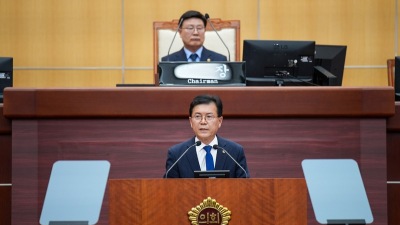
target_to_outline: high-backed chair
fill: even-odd
[[[393,59],[388,59],[387,62],[388,79],[388,85],[394,87],[394,76],[395,60]]]
[[[179,20],[174,20],[170,22],[154,22],[153,25],[154,57],[153,74],[155,74],[155,78],[156,86],[158,81],[157,66],[162,57],[167,56],[170,45],[177,29]],[[224,21],[217,18],[215,19],[210,19],[215,28],[229,49],[230,53],[230,61],[240,61],[240,20],[228,20]],[[224,55],[228,58],[228,52],[216,33],[212,28],[212,27],[207,21],[204,46],[208,49]],[[184,45],[178,33],[170,50],[170,54],[180,50]]]

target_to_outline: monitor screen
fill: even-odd
[[[244,40],[243,51],[243,59],[246,63],[246,86],[305,86],[312,85],[314,70],[315,41],[292,41],[270,40]]]
[[[336,76],[336,84],[333,86],[341,86],[342,84],[345,61],[347,46],[331,45],[316,45],[315,48],[316,53],[315,56],[315,66],[322,66],[323,68],[327,70],[331,73]]]
[[[395,57],[395,64],[394,79],[395,97],[395,101],[400,101],[400,56],[396,56],[398,57]]]
[[[13,58],[11,57],[0,57],[0,103],[3,103],[3,94],[4,88],[13,86],[13,75],[12,77],[13,71]]]
[[[230,176],[230,171],[228,170],[215,170],[213,171],[194,171],[194,178],[229,178]]]

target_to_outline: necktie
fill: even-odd
[[[207,171],[212,170],[214,170],[214,165],[213,158],[210,152],[212,147],[210,146],[204,146],[204,150],[207,152],[206,155],[206,167]]]
[[[191,54],[189,58],[194,62],[196,62],[196,60],[198,56],[196,53],[192,53],[194,54]]]

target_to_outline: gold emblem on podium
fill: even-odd
[[[192,210],[188,212],[189,219],[193,225],[205,225],[209,224],[213,225],[228,224],[228,223],[231,218],[231,211],[230,211],[225,207],[224,207],[218,203],[217,203],[215,199],[211,199],[211,197],[206,198],[208,199],[204,199],[204,201],[197,206],[191,209]]]

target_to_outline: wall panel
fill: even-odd
[[[153,70],[126,70],[125,73],[125,84],[152,84],[154,83],[154,79]]]
[[[14,87],[114,87],[118,83],[122,83],[122,74],[121,70],[14,70]]]
[[[397,55],[399,55],[400,49],[400,41],[398,37],[399,37],[399,31],[397,31],[397,36],[396,41],[397,47],[397,51],[394,52],[393,51],[394,56],[396,52],[397,52]],[[396,0],[397,2],[397,14],[399,13],[400,11],[400,5],[398,0]],[[400,23],[400,17],[397,15],[397,22],[396,20],[397,24],[397,29],[399,29],[398,27]],[[396,29],[396,25],[394,25],[389,29],[391,29],[395,30]]]
[[[300,0],[296,1],[288,0],[279,0],[274,1],[261,1],[260,11],[261,39],[284,40],[315,40],[317,44],[325,44],[348,45],[347,52],[346,65],[384,65],[386,59],[393,54],[394,42],[394,30],[395,14],[393,10],[395,6],[395,1],[371,1],[349,0],[329,0],[325,1],[313,0]]]
[[[342,86],[387,86],[388,83],[387,70],[386,68],[349,68],[344,70],[343,80],[342,82]]]
[[[1,8],[8,10],[2,11],[2,17],[1,21],[7,21],[7,23],[2,22],[2,31],[0,37],[0,42],[9,44],[0,46],[0,55],[14,56],[14,67],[112,67],[121,66],[121,0],[98,1],[94,0],[64,0],[56,1],[48,0],[26,1],[22,0],[10,1],[1,0]]]
[[[12,1],[0,0],[0,21],[4,21],[0,35],[0,42],[5,44],[0,46],[0,56],[14,56],[14,66],[18,68],[48,68],[54,67],[77,68],[108,67],[147,68],[151,70],[153,58],[152,29],[152,21],[168,21],[178,18],[186,10],[194,9],[209,14],[214,18],[241,20],[241,39],[257,39],[260,31],[260,39],[316,40],[317,44],[335,44],[348,46],[346,66],[385,66],[387,58],[393,58],[395,51],[395,43],[396,1],[390,0],[373,1],[355,0],[257,0],[185,1],[178,4],[175,0],[135,1],[111,0],[107,1],[85,0],[40,0],[34,1],[18,0]],[[73,85],[77,87],[115,86],[114,80],[110,80],[108,84],[93,82],[83,77],[71,83],[62,79],[64,72],[56,71],[62,75],[44,76],[40,79],[30,79],[31,83],[27,84],[26,76],[37,72],[24,70],[25,76],[20,71],[15,74],[15,87],[64,87]],[[386,86],[384,70],[372,69],[365,69],[366,74],[346,72],[344,80],[348,86]],[[152,78],[152,72],[145,75],[145,71],[135,72],[126,73],[127,80],[148,83]],[[119,80],[123,79],[122,70]],[[379,74],[369,75],[378,71]]]

